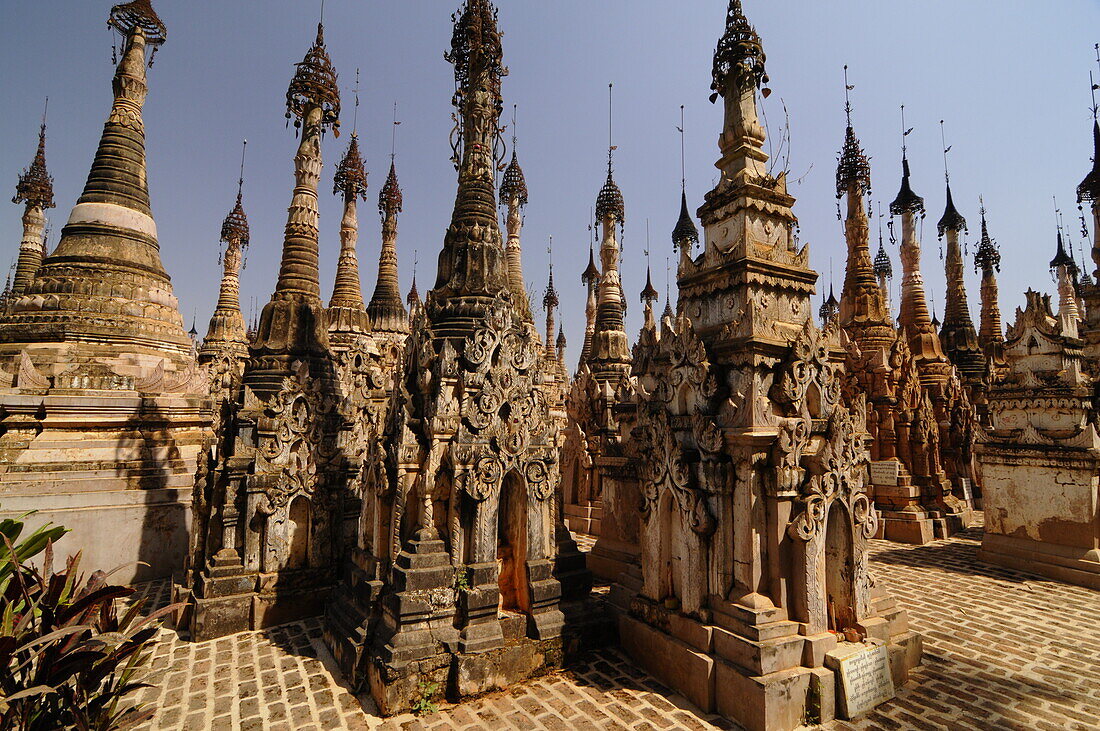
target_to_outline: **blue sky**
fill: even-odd
[[[1091,165],[1088,70],[1095,68],[1093,44],[1100,40],[1100,2],[1093,0],[969,2],[866,0],[746,2],[746,11],[764,39],[773,91],[765,109],[776,145],[787,108],[792,140],[789,168],[802,234],[825,286],[842,283],[845,249],[834,192],[835,159],[844,133],[842,66],[849,64],[856,131],[872,158],[874,198],[886,204],[896,195],[900,178],[900,103],[906,106],[914,189],[927,200],[923,267],[937,310],[943,314],[943,269],[934,227],[945,205],[939,119],[946,120],[955,201],[978,238],[978,194],[984,194],[992,233],[1003,249],[1002,308],[1008,323],[1026,288],[1054,290],[1047,268],[1056,241],[1052,196],[1057,196],[1076,245],[1080,240],[1074,189]],[[633,337],[642,323],[638,295],[645,282],[646,223],[649,219],[654,283],[662,292],[680,196],[679,106],[686,105],[688,196],[693,210],[714,182],[721,106],[708,104],[712,52],[723,29],[726,0],[498,0],[506,60],[505,105],[519,104],[519,153],[531,192],[524,233],[524,268],[535,301],[541,301],[547,273],[547,240],[553,235],[555,274],[573,363],[583,330],[584,295],[579,278],[587,260],[589,214],[606,173],[607,84],[615,82],[616,177],[627,201],[624,285],[630,299],[628,330]],[[300,0],[153,0],[170,33],[151,70],[146,115],[150,184],[162,253],[188,324],[196,312],[202,333],[217,298],[219,223],[233,205],[241,140],[249,139],[244,198],[253,236],[241,287],[246,317],[253,297],[262,306],[273,290],[292,183],[293,128],[285,129],[285,90],[315,31],[319,3]],[[365,296],[372,292],[380,233],[373,205],[388,168],[393,102],[398,102],[397,164],[405,196],[399,243],[402,290],[408,289],[417,250],[421,292],[429,288],[453,204],[456,176],[448,157],[453,76],[444,59],[457,0],[327,0],[326,39],[344,91],[344,133],[351,133],[355,69],[362,69],[358,129],[370,176],[370,202],[361,208],[359,246]],[[0,14],[0,58],[5,69],[0,180],[11,186],[33,155],[43,96],[50,95],[48,162],[59,207],[51,212],[52,244],[82,188],[110,103],[110,34],[104,25],[110,2],[79,0],[4,1]],[[339,246],[340,202],[330,194],[332,174],[349,138],[325,139],[321,207],[322,290],[328,299]],[[21,232],[21,206],[0,206],[1,262],[15,259]],[[967,258],[971,311],[978,318],[978,280]]]

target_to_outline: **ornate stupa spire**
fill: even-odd
[[[23,232],[15,274],[11,289],[11,297],[17,297],[23,293],[32,280],[46,255],[44,235],[45,231],[45,210],[55,207],[53,185],[53,180],[47,171],[45,155],[46,129],[46,115],[45,110],[40,128],[37,152],[30,166],[20,175],[12,202],[16,204],[24,203]]]
[[[727,15],[725,33],[719,41],[713,60],[711,102],[716,101],[719,96],[723,97],[725,105],[725,125],[719,143],[723,158],[716,164],[724,176],[719,188],[755,184],[767,176],[767,155],[763,150],[765,131],[759,122],[756,99],[756,91],[762,88],[765,96],[770,95],[770,90],[763,86],[769,82],[765,67],[766,57],[760,37],[744,14],[741,0],[730,0]]]
[[[517,108],[513,105],[512,130],[512,158],[504,173],[500,188],[500,204],[507,208],[507,233],[506,256],[508,271],[508,286],[511,291],[516,309],[525,319],[531,320],[530,304],[523,277],[521,235],[523,223],[523,210],[528,202],[528,191],[523,172],[518,160],[516,126]],[[548,346],[550,341],[548,334]]]
[[[436,337],[463,337],[475,327],[481,316],[500,293],[510,291],[508,273],[500,228],[496,214],[495,173],[497,161],[494,156],[499,134],[499,120],[502,109],[501,80],[506,74],[496,9],[489,0],[466,0],[464,7],[456,16],[451,48],[445,58],[454,65],[456,91],[452,101],[456,109],[458,122],[454,160],[458,173],[458,188],[454,210],[439,259],[436,283],[427,304]]]
[[[1076,279],[1078,274],[1077,266],[1071,255],[1067,252],[1064,242],[1062,226],[1059,219],[1057,227],[1057,239],[1056,254],[1049,264],[1050,270],[1056,279],[1059,298],[1059,307],[1058,314],[1063,324],[1063,334],[1069,337],[1077,337],[1077,323],[1081,318],[1077,293]],[[1055,202],[1056,210],[1056,216],[1060,213]]]
[[[839,155],[836,177],[836,199],[847,198],[847,217],[845,223],[847,254],[844,283],[838,309],[828,317],[822,316],[822,322],[828,322],[834,317],[864,351],[887,349],[896,340],[883,290],[876,277],[869,247],[869,222],[865,201],[871,189],[871,167],[853,128],[850,92],[854,87],[848,83],[848,67],[844,66],[846,128],[844,145]],[[830,283],[830,299],[834,300]]]
[[[699,243],[699,232],[688,208],[686,194],[685,120],[684,108],[681,104],[681,125],[678,129],[681,137],[681,208],[679,217],[672,233],[673,246],[681,253],[681,261],[690,260],[694,246]]]
[[[242,154],[237,196],[235,206],[223,221],[219,240],[227,246],[222,254],[223,272],[217,305],[209,323],[208,331],[198,355],[200,363],[209,362],[225,351],[236,357],[247,357],[249,341],[240,305],[240,273],[244,253],[248,246],[250,238],[248,220],[242,205],[245,152],[248,144],[246,139],[242,145]]]
[[[1077,196],[1079,207],[1083,207],[1086,201],[1091,203],[1091,209],[1093,216],[1093,237],[1092,258],[1096,267],[1094,277],[1100,285],[1100,121],[1098,121],[1098,111],[1100,107],[1097,102],[1096,93],[1100,89],[1100,85],[1090,71],[1090,78],[1092,94],[1093,130],[1094,150],[1092,160],[1092,168],[1077,188]],[[1100,44],[1096,44],[1095,48],[1097,56],[1097,63],[1100,67]]]
[[[595,211],[595,221],[602,229],[600,252],[601,268],[595,326],[589,362],[594,376],[602,382],[615,381],[630,368],[631,357],[624,325],[624,298],[619,267],[620,251],[617,235],[625,223],[625,205],[623,196],[613,177],[613,153],[616,148],[609,139],[607,180],[597,196]],[[609,83],[609,138],[612,130],[611,99],[613,85]]]
[[[1001,255],[996,244],[989,234],[984,200],[980,199],[981,237],[975,256],[975,269],[982,273],[981,293],[981,308],[979,340],[987,359],[991,358],[999,362],[1003,359],[1004,330],[999,305],[999,293],[996,275],[1000,270]]]
[[[325,312],[320,297],[318,225],[318,188],[322,166],[320,143],[323,132],[328,128],[339,134],[340,98],[336,72],[325,48],[323,24],[319,23],[315,41],[297,67],[288,89],[286,118],[300,131],[300,142],[295,158],[295,186],[286,224],[280,270],[274,294],[262,312],[244,381],[254,389],[273,390],[278,388],[296,360],[323,358],[328,346]]]
[[[905,127],[904,110],[902,105],[902,164],[903,170],[901,187],[897,196],[890,206],[890,214],[902,217],[902,237],[900,250],[903,269],[899,322],[909,338],[910,348],[920,367],[935,363],[937,368],[947,362],[929,311],[920,263],[921,246],[917,230],[917,215],[923,217],[925,213],[924,200],[913,191],[910,180],[910,171],[905,140],[913,130]],[[925,367],[922,371],[922,382],[930,384],[932,373]]]
[[[379,260],[379,268],[375,290],[367,309],[372,329],[376,331],[386,331],[406,334],[409,330],[408,314],[402,302],[399,290],[397,245],[398,224],[397,217],[402,212],[403,196],[398,181],[395,164],[395,148],[391,146],[391,165],[386,181],[379,194],[379,211],[382,221],[382,247]],[[393,126],[395,140],[396,128],[401,123],[396,120],[396,103]]]
[[[888,314],[890,309],[889,285],[893,277],[893,267],[891,259],[884,247],[882,229],[882,215],[880,210],[878,225],[878,249],[873,263],[874,273],[881,289]]]
[[[661,316],[662,322],[666,319],[672,320],[675,316],[671,301],[670,272],[670,264],[666,258],[666,283],[665,306]]]
[[[142,110],[147,95],[146,54],[150,45],[154,51],[165,41],[167,31],[148,0],[136,0],[112,7],[107,25],[123,37],[123,48],[113,82],[114,101],[83,191],[72,211],[55,251],[47,257],[18,300],[2,337],[9,342],[67,342],[124,344],[168,355],[182,363],[190,359],[191,348],[168,277],[161,262],[156,226],[150,210],[145,153],[145,132]],[[49,306],[50,328],[41,328],[42,306]]]
[[[640,294],[640,300],[644,308],[644,329],[656,329],[656,320],[654,312],[654,305],[659,299],[659,293],[652,284],[650,257],[649,222],[648,218],[646,223],[647,231],[646,253],[647,267],[646,285]]]
[[[945,314],[940,333],[941,343],[945,352],[958,369],[963,380],[970,385],[978,385],[985,375],[985,358],[970,314],[964,278],[963,252],[960,243],[961,234],[967,230],[966,220],[958,211],[953,201],[948,166],[948,153],[950,149],[943,140],[946,193],[946,204],[944,213],[937,225],[939,237],[946,237],[947,245],[945,262],[946,284]],[[941,119],[941,140],[944,123]]]
[[[417,287],[416,278],[416,274],[418,263],[416,252],[414,252],[414,265],[411,286],[406,298],[406,303],[410,310],[410,315],[414,308],[418,308],[423,304]]]
[[[565,354],[567,343],[561,322],[558,326],[558,332],[556,342],[556,347],[558,360],[563,373],[565,373]]]
[[[553,272],[552,246],[553,240],[551,235],[548,249],[549,259],[549,275],[547,288],[543,300],[543,306],[546,312],[546,338],[545,347],[548,358],[557,359],[554,340],[555,330],[555,311],[559,304],[559,297],[554,285]]]
[[[328,326],[330,339],[335,342],[366,333],[370,328],[362,292],[357,253],[358,227],[357,209],[359,201],[365,201],[368,187],[367,176],[359,147],[357,133],[353,131],[348,147],[335,172],[333,194],[343,198],[343,213],[340,232],[341,245],[333,292],[328,309]]]
[[[584,340],[580,356],[580,365],[586,366],[591,355],[592,343],[595,330],[596,316],[598,305],[598,290],[600,278],[600,270],[596,267],[593,243],[594,233],[593,224],[589,223],[590,255],[588,265],[582,274],[581,279],[587,290],[586,307],[586,324]]]

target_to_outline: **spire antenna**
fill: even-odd
[[[396,99],[393,106],[393,123],[391,134],[391,163],[395,160],[396,136],[397,127],[402,123],[397,120],[397,114],[398,104]]]
[[[323,26],[324,12],[325,0],[320,0],[320,13],[319,24]]]
[[[848,77],[848,66],[846,63],[843,68],[845,89],[845,109],[848,128],[852,126],[851,115],[850,91],[854,89],[853,85],[849,84]]]
[[[359,98],[360,86],[360,69],[356,67],[356,84],[353,92],[355,101],[353,115],[353,127],[352,134],[357,135],[357,119],[359,106],[360,102]]]
[[[245,155],[248,143],[247,139],[244,139],[242,145],[242,150],[238,190],[238,198],[242,195],[243,189],[243,180],[245,165]]]
[[[943,146],[943,151],[945,174],[945,181],[949,184],[948,154],[952,148],[946,145],[944,126],[944,120],[940,119],[941,135],[941,142]]]
[[[1098,107],[1096,94],[1097,90],[1100,90],[1100,83],[1097,83],[1093,76],[1092,72],[1090,70],[1090,79],[1092,99],[1092,110],[1094,121],[1097,121],[1098,111]],[[1094,44],[1094,49],[1096,53],[1096,59],[1098,68],[1100,68],[1100,43]]]
[[[903,160],[907,154],[907,137],[913,132],[914,128],[907,128],[905,120],[905,106],[903,103],[900,108],[901,109],[902,137],[902,144]]]
[[[681,140],[681,174],[682,192],[686,192],[686,172],[685,149],[685,105],[680,105],[681,119],[681,125],[677,128],[680,134]]]
[[[517,142],[517,124],[518,104],[513,104],[512,127],[512,141],[513,151],[515,151]]]
[[[608,166],[609,174],[610,175],[612,171],[612,158],[613,152],[616,148],[613,144],[613,83],[609,83],[609,148],[608,152],[609,158]]]
[[[49,97],[46,95],[45,100],[44,109],[42,117],[42,127],[45,128],[47,120],[48,110]]]
[[[647,269],[650,264],[650,220],[647,216],[646,223],[646,245],[645,254],[647,261]]]

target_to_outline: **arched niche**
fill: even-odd
[[[497,517],[497,543],[498,585],[500,593],[500,609],[530,614],[530,597],[528,587],[526,566],[528,549],[528,500],[525,481],[513,470],[507,474],[500,489]]]
[[[830,507],[825,526],[824,545],[824,555],[825,599],[829,629],[840,632],[850,628],[855,628],[858,622],[855,591],[855,557],[851,518],[846,507],[839,501],[834,501]]]

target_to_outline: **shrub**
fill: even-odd
[[[0,674],[0,728],[30,730],[68,728],[93,731],[128,728],[150,719],[154,709],[144,709],[128,701],[126,696],[148,684],[137,682],[137,674],[149,658],[149,644],[157,632],[157,619],[177,607],[166,607],[145,617],[141,616],[143,601],[132,602],[120,616],[118,602],[134,593],[134,589],[108,584],[109,575],[97,570],[87,579],[79,573],[80,553],[68,559],[63,571],[53,571],[53,543],[65,533],[65,529],[47,524],[20,541],[25,517],[0,521]],[[28,562],[42,552],[41,572]]]

